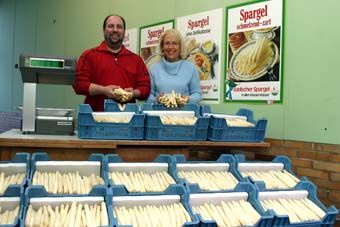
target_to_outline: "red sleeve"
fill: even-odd
[[[88,59],[87,60],[88,51],[85,51],[80,57],[77,63],[76,72],[76,81],[73,87],[77,95],[89,95],[89,87],[91,83],[90,80],[91,82],[90,74],[91,76],[91,71]]]
[[[138,69],[137,81],[135,89],[138,89],[140,92],[140,97],[137,99],[143,100],[147,99],[149,95],[150,91],[150,78],[148,70],[141,58],[140,59],[140,63]]]

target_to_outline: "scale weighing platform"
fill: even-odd
[[[44,56],[20,55],[19,66],[21,73],[24,87],[23,94],[23,107],[18,107],[22,112],[22,124],[21,131],[26,134],[39,134],[62,135],[73,135],[74,131],[74,120],[72,116],[74,109],[39,108],[36,107],[36,90],[37,84],[48,84],[73,85],[75,81],[76,67],[76,58],[49,57]]]

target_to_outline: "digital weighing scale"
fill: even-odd
[[[72,116],[73,109],[38,108],[36,108],[36,88],[37,84],[48,84],[73,85],[75,81],[76,67],[76,58],[67,57],[69,58],[40,56],[25,55],[21,54],[19,61],[19,66],[21,73],[24,87],[23,90],[23,107],[18,108],[22,111],[22,124],[21,131],[26,134],[39,134],[62,135],[73,135],[74,131],[74,120]]]

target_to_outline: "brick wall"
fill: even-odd
[[[325,206],[335,205],[339,210],[340,206],[340,145],[323,144],[307,142],[273,140],[271,139],[266,141],[271,143],[271,146],[266,153],[259,152],[259,154],[256,153],[254,159],[261,154],[268,155],[286,155],[292,160],[292,168],[295,174],[299,177],[305,176],[317,186],[319,199],[323,202]]]
[[[245,154],[248,160],[271,161],[276,155],[286,155],[292,160],[292,169],[299,178],[305,176],[317,186],[318,197],[326,207],[333,205],[338,209],[340,209],[340,145],[324,144],[308,142],[281,140],[268,139],[265,141],[271,144],[270,148],[232,149],[225,153],[240,154]],[[195,159],[212,160],[216,160],[221,153],[211,151],[209,152],[198,151],[197,153],[192,155]],[[340,224],[340,216],[339,214],[337,224]]]

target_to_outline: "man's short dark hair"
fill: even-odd
[[[116,14],[110,14],[112,15],[108,15],[104,20],[103,25],[103,30],[105,30],[107,21],[111,16],[116,16],[120,18],[123,22],[123,27],[125,31],[126,25],[125,19],[121,16]]]

